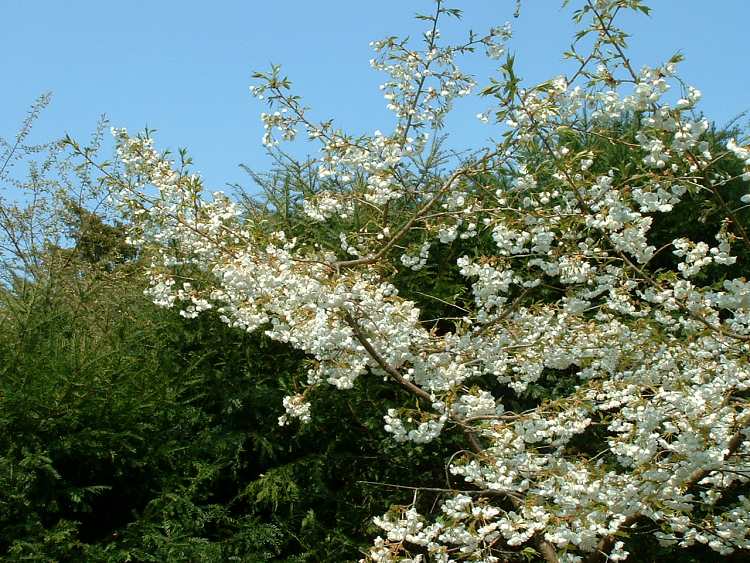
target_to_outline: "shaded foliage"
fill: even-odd
[[[378,380],[362,380],[350,394],[318,400],[311,424],[298,431],[278,427],[282,397],[293,389],[305,358],[281,345],[228,328],[211,314],[189,321],[170,311],[160,310],[145,300],[138,262],[124,261],[117,231],[84,210],[70,225],[74,248],[50,250],[44,262],[51,271],[44,284],[25,284],[23,294],[7,295],[0,344],[0,554],[8,560],[205,561],[330,561],[355,560],[371,535],[370,515],[384,512],[390,504],[410,500],[413,493],[376,484],[409,482],[417,486],[446,486],[442,463],[446,451],[458,448],[449,439],[427,446],[398,446],[382,430],[382,408],[399,403],[392,389]]]

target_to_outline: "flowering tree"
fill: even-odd
[[[450,427],[463,431],[467,447],[446,461],[451,478],[436,514],[419,513],[417,504],[397,507],[374,521],[383,530],[365,559],[373,561],[503,561],[524,550],[548,561],[623,560],[629,555],[619,536],[645,520],[661,543],[685,548],[699,542],[722,554],[750,547],[750,501],[741,494],[749,476],[750,282],[736,275],[706,275],[707,270],[737,273],[735,249],[750,242],[743,220],[750,193],[731,200],[725,187],[739,177],[750,180],[750,151],[733,139],[716,151],[706,141],[710,123],[694,112],[701,92],[678,81],[677,58],[641,71],[632,68],[616,18],[623,10],[648,11],[638,0],[585,0],[573,16],[582,28],[568,56],[576,65],[571,73],[528,88],[517,78],[510,55],[484,91],[491,107],[479,116],[500,140],[460,161],[437,160],[432,142],[454,100],[473,93],[476,82],[457,67],[457,58],[479,51],[494,59],[503,58],[510,27],[497,27],[460,45],[442,46],[438,29],[441,20],[461,14],[437,1],[420,49],[394,37],[375,42],[372,66],[389,76],[381,88],[396,119],[391,132],[355,137],[313,120],[278,68],[257,75],[253,93],[267,102],[264,143],[269,147],[302,133],[321,144],[316,181],[305,189],[302,210],[329,238],[295,237],[260,215],[248,214],[223,193],[204,194],[201,181],[154,148],[151,138],[115,131],[124,173],[106,172],[120,204],[133,220],[133,243],[156,245],[160,259],[152,263],[150,295],[159,306],[178,306],[187,318],[213,308],[230,326],[264,333],[306,353],[310,361],[298,394],[286,397],[280,424],[309,420],[314,394],[350,389],[359,377],[382,377],[414,396],[403,408],[385,411],[385,429],[397,441],[428,442]],[[399,271],[422,269],[441,246],[485,240],[456,261],[472,297],[452,306],[461,312],[439,324],[424,322],[418,304],[401,297],[394,281]],[[656,248],[651,227],[696,191],[712,198],[725,219],[707,241],[679,236]],[[179,264],[205,271],[207,283],[191,283],[174,274]],[[544,376],[556,382],[544,399],[529,402],[529,389]],[[614,164],[608,153],[624,155]]]

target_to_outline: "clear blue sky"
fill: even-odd
[[[269,162],[260,143],[262,132],[258,116],[264,107],[248,93],[251,72],[279,62],[317,118],[335,117],[338,124],[354,133],[390,129],[392,122],[377,86],[383,78],[369,68],[369,41],[391,34],[417,36],[425,23],[412,20],[413,13],[433,9],[430,0],[327,0],[314,2],[299,0],[156,1],[56,0],[4,0],[0,6],[0,135],[11,137],[31,102],[44,91],[54,92],[53,102],[38,124],[33,140],[42,140],[68,132],[75,137],[88,136],[100,114],[106,113],[113,125],[136,131],[147,125],[156,130],[159,147],[187,147],[210,188],[220,188],[229,182],[248,182],[237,166],[240,162],[262,171]],[[750,0],[652,0],[653,17],[628,18],[634,65],[657,64],[679,50],[687,57],[680,74],[704,93],[703,110],[720,124],[750,108],[747,25],[750,20]],[[563,11],[558,0],[523,0],[520,18],[512,19],[515,0],[454,0],[447,4],[465,10],[463,23],[444,23],[440,28],[448,38],[460,29],[486,30],[490,26],[512,21],[515,36],[509,48],[516,52],[520,74],[531,82],[547,79],[564,71],[560,54],[569,44],[572,34],[569,9]],[[481,107],[470,102],[462,104],[448,125],[456,146],[478,144],[493,132],[473,117]]]

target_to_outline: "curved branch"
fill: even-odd
[[[392,366],[381,355],[363,333],[361,328],[352,316],[350,312],[346,312],[344,316],[347,323],[352,329],[357,340],[365,349],[374,361],[394,380],[411,393],[424,400],[432,403],[433,399],[430,394],[412,382],[407,380]],[[547,563],[558,563],[557,552],[553,545],[537,534],[533,539],[534,544]],[[474,431],[470,428],[462,425],[466,437],[473,452],[480,455],[485,451]],[[523,497],[519,498],[516,494],[503,491],[494,491],[494,494],[500,495],[509,500],[515,509],[520,509],[524,503]]]

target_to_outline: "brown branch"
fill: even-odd
[[[371,264],[384,257],[389,250],[437,203],[442,195],[450,189],[455,181],[460,177],[469,173],[469,169],[460,169],[452,174],[434,196],[408,221],[404,224],[394,236],[390,238],[382,248],[375,254],[357,259],[332,262],[331,267],[338,271],[341,268],[352,267]]]
[[[610,45],[614,47],[618,54],[618,56],[634,81],[637,81],[638,77],[618,42],[618,40],[612,36],[611,28],[614,17],[611,17],[608,24],[604,22],[602,15],[598,12],[593,4],[590,0],[587,0],[587,3],[590,8],[599,22],[601,26],[599,30],[606,36]]]
[[[358,342],[362,345],[373,360],[393,379],[411,393],[432,404],[433,398],[426,391],[403,377],[398,370],[389,364],[364,335],[361,328],[350,313],[346,312],[344,317],[347,323],[351,327]],[[533,538],[534,545],[548,563],[558,563],[557,553],[553,545],[537,534]],[[463,420],[456,420],[462,427],[470,447],[473,452],[478,455],[484,455],[485,449],[472,429],[462,424]],[[492,494],[501,495],[509,500],[515,509],[523,508],[523,497],[519,498],[517,494],[505,491],[497,491]]]
[[[347,323],[352,329],[357,340],[365,349],[370,356],[378,365],[382,369],[394,380],[411,393],[431,404],[433,400],[429,393],[410,381],[406,380],[398,371],[385,360],[364,335],[359,325],[348,311],[344,317]]]

